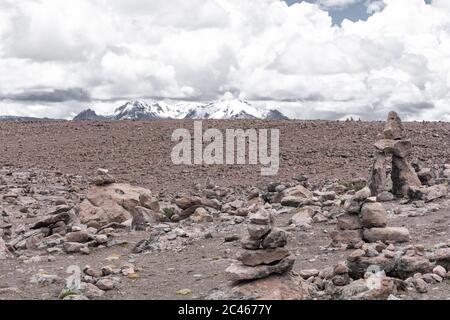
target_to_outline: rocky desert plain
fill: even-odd
[[[256,120],[203,121],[204,128],[280,128],[280,170],[276,176],[262,176],[257,165],[173,165],[170,156],[172,148],[171,133],[178,128],[193,129],[192,120],[118,121],[60,121],[0,122],[0,299],[70,300],[125,299],[208,299],[363,300],[450,299],[450,122],[401,122],[396,113],[390,113],[387,120],[378,122],[344,121]]]

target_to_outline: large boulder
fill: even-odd
[[[363,233],[364,239],[369,242],[375,242],[379,241],[386,242],[399,243],[410,242],[410,234],[408,229],[403,227],[387,227],[385,228],[377,228],[365,229]]]
[[[262,279],[246,283],[240,284],[235,287],[229,292],[224,295],[221,299],[234,300],[304,300],[311,300],[310,287],[300,276],[286,275],[281,276],[277,275],[272,275],[272,276]]]
[[[140,199],[143,199],[142,194],[147,195],[145,198],[151,197],[151,192],[147,189],[126,184],[109,184],[111,185],[91,187],[88,191],[85,200],[79,205],[79,218],[81,223],[98,228],[113,222],[120,223],[124,222],[132,218],[131,210],[141,205]],[[143,205],[147,205],[147,203],[143,203]]]

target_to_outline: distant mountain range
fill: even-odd
[[[112,115],[99,115],[93,109],[89,108],[81,112],[72,119],[74,121],[105,121],[128,120],[147,120],[170,119],[213,119],[217,120],[224,119],[254,119],[285,120],[289,118],[276,109],[269,109],[257,108],[247,101],[234,99],[225,99],[207,103],[187,102],[181,102],[174,104],[169,104],[161,101],[147,102],[136,100],[127,102],[116,109]],[[20,116],[0,116],[0,121],[14,121],[18,122],[29,121],[40,121],[61,120],[55,119]]]
[[[75,121],[96,120],[146,120],[169,119],[271,119],[276,120],[289,119],[279,111],[274,109],[268,110],[263,110],[252,106],[249,102],[241,100],[220,100],[215,102],[203,103],[183,102],[172,105],[162,102],[153,102],[149,103],[142,101],[130,101],[119,107],[115,110],[114,114],[106,116],[98,115],[94,110],[90,109],[85,110],[72,119]]]
[[[0,116],[0,121],[9,121],[16,122],[41,121],[49,121],[53,119],[45,118],[30,117],[20,116]]]

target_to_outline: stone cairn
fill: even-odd
[[[265,209],[261,209],[249,217],[248,232],[249,236],[241,241],[241,245],[244,250],[237,255],[237,260],[225,270],[230,281],[238,281],[262,279],[272,274],[283,274],[291,270],[295,262],[295,258],[285,247],[287,243],[287,232],[279,228],[273,227],[273,218],[270,212]]]
[[[382,195],[387,193],[387,166],[388,158],[392,156],[392,190],[395,195],[402,196],[407,196],[411,187],[421,187],[421,182],[412,166],[407,159],[411,152],[412,146],[410,140],[403,140],[403,126],[399,117],[395,112],[390,112],[387,121],[384,131],[384,139],[377,141],[375,145],[377,152],[368,185],[346,200],[344,207],[346,213],[338,217],[338,229],[331,233],[333,243],[341,243],[354,244],[362,240],[372,243],[377,241],[398,243],[410,241],[410,234],[407,228],[387,227],[388,221],[386,209],[377,200]]]
[[[372,196],[378,196],[382,194],[386,194],[386,190],[388,185],[387,165],[390,158],[392,158],[391,180],[392,182],[392,193],[397,196],[403,197],[407,196],[410,187],[420,187],[422,184],[412,165],[406,158],[411,154],[412,146],[411,141],[404,139],[404,131],[401,119],[394,111],[390,112],[383,132],[384,138],[375,143],[376,153],[374,162],[368,184]]]
[[[346,213],[338,217],[338,222],[337,224],[338,230],[332,231],[331,236],[334,243],[348,243],[346,244],[356,243],[363,239],[367,242],[377,242],[377,241],[397,243],[406,242],[410,240],[409,230],[406,228],[388,227],[388,220],[386,210],[382,204],[376,201],[376,198],[370,196],[370,189],[367,186],[345,201],[344,208]]]
[[[398,227],[388,227],[388,221],[387,212],[383,205],[376,201],[376,197],[371,197],[371,192],[369,188],[365,187],[346,200],[344,207],[346,213],[338,217],[338,222],[337,224],[338,230],[332,231],[331,236],[334,243],[341,243],[354,244],[359,242],[363,239],[367,242],[371,243],[379,241],[397,243],[408,242],[410,239],[410,234],[408,228]]]

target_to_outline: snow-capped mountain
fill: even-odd
[[[189,102],[181,102],[171,105],[164,102],[153,102],[149,103],[142,101],[130,101],[117,108],[112,116],[99,116],[93,111],[89,109],[84,111],[74,118],[74,120],[103,120],[97,117],[102,117],[106,120],[145,120],[168,119],[288,119],[279,110],[267,110],[255,107],[246,101],[234,99],[225,99],[207,103]]]
[[[221,101],[211,102],[202,106],[198,106],[197,108],[193,109],[186,115],[186,119],[256,119],[262,117],[262,113],[258,110],[252,106],[248,102],[240,100],[219,100]]]
[[[142,101],[130,101],[121,106],[115,110],[113,119],[118,120],[130,120],[134,119],[145,120],[164,119],[168,118],[172,115],[172,111],[168,105],[164,103],[160,102],[154,102],[150,104]]]
[[[273,109],[266,111],[263,118],[270,120],[288,120],[290,119],[278,110],[274,109]]]

